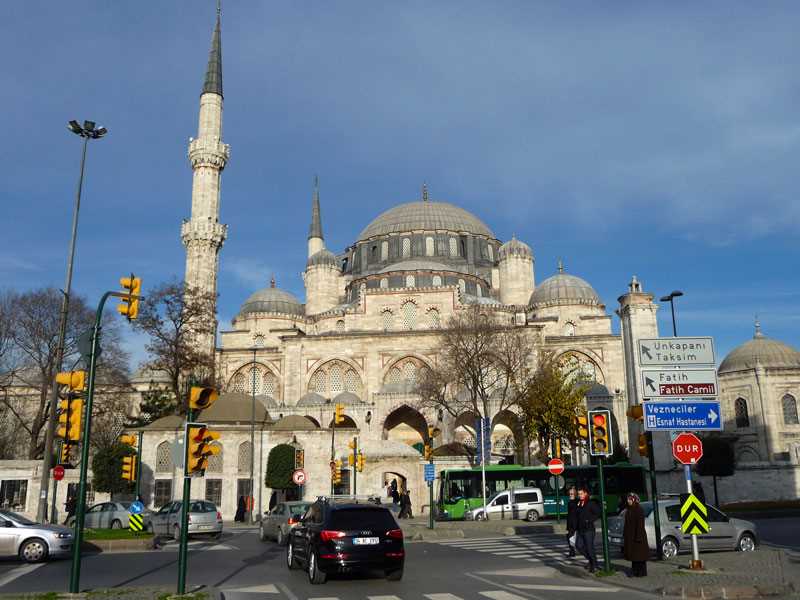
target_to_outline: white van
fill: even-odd
[[[487,501],[486,510],[490,519],[523,519],[529,521],[535,521],[544,515],[544,499],[541,489],[531,487],[505,490],[498,492]],[[469,511],[466,515],[467,520],[485,520],[486,516],[482,506]]]

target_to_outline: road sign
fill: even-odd
[[[551,489],[556,490],[560,490],[564,488],[565,484],[565,480],[563,476],[551,476],[548,480],[549,485]]]
[[[435,479],[435,465],[430,463],[424,465],[424,477],[426,482],[433,482]]]
[[[672,442],[673,455],[675,459],[685,465],[689,465],[697,463],[703,456],[703,449],[701,440],[693,434],[683,432]]]
[[[64,466],[58,465],[53,468],[53,479],[56,481],[60,481],[64,478],[65,472]]]
[[[298,486],[306,484],[307,477],[305,471],[302,469],[298,469],[293,472],[292,477],[293,482]]]
[[[134,514],[139,514],[143,512],[145,507],[142,502],[137,500],[132,502],[129,508],[129,513]]]
[[[682,522],[681,526],[683,533],[693,535],[707,534],[709,530],[707,519],[707,508],[703,502],[693,494],[687,493],[680,495],[681,507],[680,511]]]
[[[716,397],[718,393],[716,370],[712,369],[641,369],[643,397],[650,398]]]
[[[487,418],[475,419],[476,451],[476,460],[479,464],[483,463],[485,458],[487,464],[491,458],[491,421]]]
[[[681,401],[651,400],[642,403],[644,411],[644,427],[646,431],[719,431],[723,429],[721,415],[720,402],[715,400],[693,400]]]
[[[639,360],[640,366],[699,366],[715,364],[713,345],[713,337],[673,337],[671,338],[662,338],[642,339],[638,340]]]
[[[144,528],[144,520],[142,515],[137,513],[138,514],[130,514],[129,519],[129,530],[136,532],[141,532]]]
[[[565,468],[563,460],[558,458],[554,458],[549,461],[547,466],[549,472],[553,475],[559,475],[563,472]]]

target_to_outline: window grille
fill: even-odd
[[[787,425],[796,425],[800,424],[798,417],[797,403],[795,398],[789,394],[785,394],[782,399],[782,404],[784,423]]]
[[[263,377],[263,391],[264,395],[274,398],[276,397],[277,385],[276,377],[270,372],[266,372]]]
[[[403,318],[404,328],[408,330],[412,330],[416,327],[417,307],[415,303],[411,302],[405,302],[402,307]]]
[[[430,309],[428,312],[428,316],[429,328],[436,329],[440,328],[440,312],[436,309]]]
[[[244,393],[247,388],[247,382],[244,373],[238,373],[234,376],[233,383],[233,389],[235,392]]]
[[[239,473],[249,472],[252,452],[252,448],[249,441],[245,441],[240,444],[238,448],[238,454],[237,469]]]
[[[449,237],[449,249],[450,257],[457,257],[458,255],[458,248],[457,241],[455,238],[451,237],[450,239]]]
[[[206,471],[213,473],[221,473],[223,470],[223,448],[221,444],[216,441],[213,445],[220,448],[219,454],[209,456]]]
[[[222,501],[222,479],[205,479],[205,499],[214,504],[219,508]]]
[[[360,378],[354,369],[349,369],[345,375],[345,390],[360,396],[361,392],[361,382]]]
[[[737,428],[745,428],[750,427],[750,421],[746,399],[740,397],[736,399],[734,407],[735,417],[735,423]]]
[[[344,320],[337,320],[336,325],[336,331],[339,332],[344,332],[345,330],[345,324]]]
[[[158,508],[166,504],[172,500],[172,479],[159,479],[155,481],[154,490],[154,507]]]
[[[165,441],[157,446],[156,455],[156,472],[164,473],[165,472],[171,473],[174,469],[171,452],[171,446],[169,442]]]
[[[262,377],[261,370],[256,367],[251,367],[248,372],[247,376],[248,380],[248,394],[253,395],[251,394],[260,395],[262,392]]]
[[[393,367],[390,371],[387,376],[387,382],[390,384],[396,384],[401,382],[403,378],[402,373],[398,367]]]
[[[412,383],[416,382],[417,376],[417,366],[414,362],[409,360],[403,366],[403,374],[404,378],[407,382]]]
[[[466,293],[466,287],[465,282],[463,279],[459,279],[458,281],[458,285],[461,293],[463,294]]]
[[[488,257],[490,261],[494,262],[494,255],[493,248],[491,244],[489,244],[487,248],[488,253]]]
[[[393,323],[393,315],[390,310],[386,310],[382,312],[382,321],[384,330],[391,330]]]
[[[28,481],[25,479],[7,479],[0,482],[0,507],[6,510],[15,510],[25,512],[27,501],[27,491]]]
[[[442,280],[441,276],[437,275],[434,275],[432,280],[432,284],[435,288],[442,285]]]
[[[389,250],[389,246],[388,241],[383,241],[381,244],[381,260],[384,261],[388,260]]]
[[[564,336],[575,336],[575,330],[576,332],[575,324],[571,322],[567,322],[564,326],[563,333]]]
[[[342,372],[341,368],[338,364],[334,364],[329,370],[329,374],[330,391],[332,395],[337,394],[344,391]]]
[[[427,237],[425,241],[426,247],[426,255],[428,256],[432,256],[435,254],[434,239],[431,237]]]
[[[380,288],[385,289],[389,288],[388,287],[388,279],[386,278],[382,278],[380,281]]]
[[[402,257],[405,258],[410,257],[411,253],[411,240],[408,238],[403,238],[402,243]]]
[[[415,286],[415,277],[412,275],[407,275],[405,279],[405,286],[410,288]]]
[[[320,370],[315,373],[312,377],[310,385],[311,391],[312,391],[318,394],[325,395],[327,391],[327,385],[326,374]]]
[[[259,334],[255,336],[254,341],[254,345],[257,347],[263,347],[265,342],[265,338],[264,335]]]

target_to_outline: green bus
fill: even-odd
[[[481,493],[482,475],[480,467],[463,469],[446,469],[439,472],[439,482],[437,506],[437,518],[441,520],[463,520],[466,511],[482,506],[483,498]],[[511,488],[536,487],[541,489],[544,497],[545,515],[556,516],[556,479],[548,471],[546,466],[492,465],[486,467],[486,501],[496,493]],[[648,497],[643,467],[626,463],[619,463],[604,466],[605,492],[605,503],[609,512],[617,513],[620,497],[632,491],[638,494],[643,501]],[[597,467],[592,465],[574,466],[566,465],[564,471],[559,477],[561,488],[559,492],[560,512],[565,515],[567,490],[572,486],[586,485],[594,497],[599,496],[599,482],[597,476]]]

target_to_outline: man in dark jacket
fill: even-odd
[[[578,522],[577,517],[578,502],[576,488],[574,487],[570,487],[568,492],[569,498],[567,508],[566,526],[567,530],[566,539],[567,537],[569,551],[568,556],[572,557],[576,556],[575,543],[576,539],[577,527]]]
[[[588,490],[585,486],[578,490],[577,521],[577,539],[576,546],[588,561],[587,567],[590,572],[594,572],[597,567],[597,561],[594,541],[595,539],[595,522],[600,515],[600,508],[597,503],[590,498]]]

